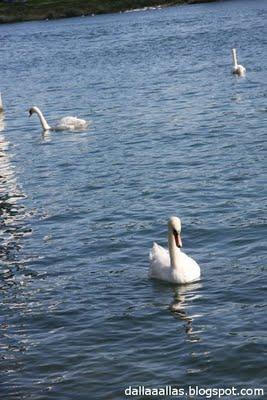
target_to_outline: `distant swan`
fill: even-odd
[[[37,114],[40,120],[40,122],[44,131],[52,130],[57,131],[68,130],[72,131],[83,130],[88,127],[89,123],[89,122],[83,119],[77,119],[79,118],[68,116],[70,117],[65,117],[59,120],[55,126],[51,127],[47,122],[41,111],[38,107],[34,106],[29,109],[29,116],[32,116],[33,112]]]
[[[232,50],[233,64],[233,66],[232,73],[240,76],[244,76],[246,72],[246,68],[243,66],[238,64],[237,61],[236,49],[234,47]]]
[[[149,277],[159,279],[165,281],[182,284],[198,281],[200,278],[201,273],[199,265],[190,257],[181,251],[182,243],[180,234],[181,232],[181,222],[179,218],[175,217],[170,217],[168,224],[168,237],[169,251],[155,243],[150,253],[150,262]]]

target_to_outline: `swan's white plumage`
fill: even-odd
[[[243,66],[237,63],[237,59],[236,50],[237,49],[233,48],[232,51],[233,64],[232,73],[240,76],[244,76],[246,72],[246,68]]]
[[[80,118],[70,116],[64,117],[61,119],[52,127],[48,124],[40,109],[38,107],[34,106],[29,109],[29,111],[30,117],[34,112],[38,115],[40,122],[44,131],[50,130],[59,131],[67,130],[72,131],[81,131],[87,128],[89,124],[89,122],[83,119],[78,119]]]
[[[70,117],[65,117],[60,120],[55,126],[55,130],[82,130],[88,127],[89,123],[89,122],[83,119],[80,119],[76,117],[74,117],[68,116]]]
[[[192,258],[188,256],[177,247],[173,235],[173,230],[175,230],[175,224],[173,224],[176,220],[180,221],[177,217],[172,217],[169,222],[169,251],[156,243],[154,243],[150,253],[150,262],[149,277],[159,279],[165,281],[182,284],[198,281],[200,278],[201,273],[199,265]],[[179,229],[178,232],[180,234]]]
[[[169,251],[161,246],[154,242],[151,250],[149,256],[150,260],[150,264],[149,275],[152,278],[156,278],[170,281],[170,279],[168,279],[164,279],[167,275],[170,278],[170,267],[171,265]]]

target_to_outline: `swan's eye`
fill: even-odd
[[[177,230],[173,229],[173,233],[174,235],[178,235],[178,234]]]

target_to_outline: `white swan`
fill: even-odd
[[[201,271],[199,266],[195,261],[180,250],[182,246],[181,235],[181,222],[179,218],[175,217],[170,217],[168,224],[168,237],[169,251],[155,243],[150,253],[150,262],[149,277],[175,283],[184,284],[200,280]]]
[[[85,129],[88,127],[89,123],[88,121],[74,117],[68,116],[70,117],[65,117],[59,120],[55,126],[51,127],[47,122],[41,111],[38,107],[34,106],[29,109],[29,118],[34,112],[38,115],[41,124],[44,131],[52,130],[57,131],[67,130],[76,131],[80,131]]]
[[[243,66],[237,63],[237,59],[236,50],[234,47],[232,50],[233,64],[233,66],[232,73],[240,76],[244,76],[246,72],[246,68]]]

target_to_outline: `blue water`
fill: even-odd
[[[266,124],[266,34],[264,30],[267,8],[266,1],[242,1],[238,0],[156,10],[62,20],[0,25],[0,85],[5,109],[0,136],[0,213],[1,373],[2,377],[1,390],[4,399],[80,399],[123,400],[126,387],[142,385],[149,387],[198,385],[202,387],[264,387],[264,351],[266,316],[264,293],[265,266],[264,243],[266,236],[266,193],[264,189],[264,128]],[[182,219],[184,251],[196,259],[203,270],[201,283],[181,287],[148,279],[148,254],[153,242],[167,246],[167,218],[175,214]],[[59,132],[43,135],[36,115],[29,119],[26,109],[39,105],[50,123],[63,116],[76,115],[91,121],[90,127],[83,133]],[[248,69],[244,79],[231,75],[231,47],[237,47],[240,62]],[[174,303],[180,309],[173,313],[168,307]]]

